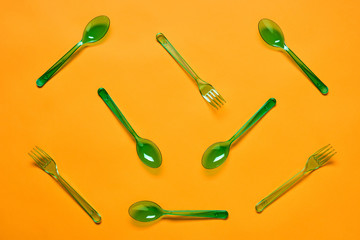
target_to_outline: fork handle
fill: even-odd
[[[157,41],[163,46],[166,50],[179,64],[196,82],[199,86],[200,81],[202,84],[204,81],[200,79],[200,78],[193,70],[188,64],[177,51],[168,40],[162,33],[158,33],[156,36]]]
[[[306,175],[305,174],[304,170],[302,170],[295,175],[289,180],[270,194],[258,203],[256,204],[255,208],[258,213],[262,212],[266,207],[282,195],[288,190],[296,183],[302,178]]]
[[[99,213],[82,197],[63,179],[59,174],[56,179],[58,180],[58,181],[65,189],[76,201],[86,212],[93,220],[96,223],[100,223],[101,221],[101,217]]]

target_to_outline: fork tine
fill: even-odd
[[[40,162],[42,162],[42,160],[41,156],[38,155],[38,153],[36,153],[35,149],[33,149],[29,152]]]
[[[35,147],[42,152],[47,158],[52,159],[46,152],[37,146]]]
[[[317,155],[316,158],[319,159],[323,157],[325,155],[326,157],[326,153],[327,153],[331,150],[333,150],[332,146],[329,147]]]
[[[338,152],[335,152],[329,156],[325,159],[324,159],[319,163],[322,165],[326,163],[331,157],[337,153]]]
[[[215,97],[217,101],[221,103],[223,106],[224,104],[219,97]]]
[[[218,109],[217,105],[215,104],[211,101],[209,101],[210,104],[217,109]]]
[[[325,146],[314,153],[313,156],[317,155],[319,153],[325,149],[329,146],[331,145],[329,144]]]
[[[336,150],[332,149],[333,150],[329,152],[325,155],[317,159],[320,163],[321,162]]]
[[[45,158],[44,155],[35,148],[34,147],[32,152],[39,158],[37,159],[42,160],[40,161],[45,162]]]
[[[209,95],[213,102],[220,108],[221,107],[220,103],[219,103],[214,99],[216,99],[216,95],[215,94],[211,92],[211,90],[206,94]]]
[[[28,153],[28,154],[32,159],[33,157],[33,159],[40,168],[42,165],[40,161],[34,156],[32,154]]]
[[[219,103],[216,102],[213,98],[210,93],[207,93],[206,96],[207,96],[212,100],[210,101],[214,103],[220,108],[221,107]]]
[[[48,159],[36,149],[34,148],[31,152],[35,155],[40,163],[44,166],[49,162],[49,159]]]
[[[217,95],[218,95],[221,100],[225,102],[226,102],[224,98],[214,89],[213,89],[216,94]]]
[[[215,96],[214,95],[213,101],[218,105],[221,107],[223,104],[220,99],[219,99]]]
[[[223,105],[223,101],[222,103],[221,99],[219,99],[217,95],[213,93],[215,92],[215,93],[217,92],[213,89],[214,90],[209,91],[209,94],[212,94],[217,101],[218,102]]]
[[[205,95],[203,95],[203,96],[207,102],[208,102],[214,107],[217,109],[219,108]]]

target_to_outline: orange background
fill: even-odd
[[[197,239],[355,239],[359,234],[359,172],[360,162],[359,143],[360,126],[359,35],[358,31],[360,3],[352,0],[290,1],[275,0],[271,1],[196,1],[192,0],[172,1],[157,0],[147,1],[68,1],[3,1],[0,19],[2,32],[0,65],[1,159],[0,164],[1,198],[0,239]],[[230,211],[228,220],[180,220],[164,219],[153,224],[140,224],[131,219],[127,212],[130,205],[138,200],[153,200],[168,210],[223,209]],[[97,15],[108,15],[111,21],[109,35],[101,44],[83,49],[76,57],[40,90],[34,82],[79,40],[86,24]],[[243,138],[233,147],[225,164],[214,171],[205,170],[200,163],[203,152],[212,143],[229,139],[271,96],[277,99],[277,105]],[[330,142],[338,152],[329,164],[310,175],[260,214],[255,213],[254,205],[301,169],[310,155]],[[287,55],[272,49],[263,42],[257,30],[258,21],[265,17],[274,20],[283,30],[287,44],[329,88],[329,94],[323,97]],[[139,135],[155,142],[163,154],[163,165],[157,170],[149,169],[138,159],[134,141],[96,93],[100,86],[107,90]],[[103,217],[102,223],[97,226],[66,192],[49,176],[35,165],[27,154],[37,144],[56,160],[60,173]],[[194,83],[154,38],[157,32],[163,32],[199,76],[213,85],[228,102],[217,112],[202,99]]]

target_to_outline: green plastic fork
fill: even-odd
[[[201,79],[188,64],[177,51],[168,40],[162,33],[158,33],[156,36],[157,41],[163,46],[166,50],[179,64],[194,80],[196,83],[203,98],[214,107],[217,109],[221,107],[226,101],[225,100],[215,89],[212,85],[208,83]]]
[[[320,149],[312,155],[309,158],[304,168],[284,184],[266,197],[257,204],[255,208],[258,213],[262,212],[266,207],[282,195],[301,179],[311,172],[321,167],[328,162],[329,159],[336,153],[330,144]]]
[[[29,154],[40,168],[53,177],[62,185],[65,189],[76,201],[86,212],[92,219],[95,223],[100,223],[101,221],[101,217],[99,213],[88,203],[61,177],[57,169],[57,167],[55,161],[44,151],[38,147],[35,147]]]

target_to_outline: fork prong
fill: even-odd
[[[205,95],[202,95],[204,99],[214,107],[217,109],[219,108]]]
[[[222,101],[226,102],[224,98],[214,89],[213,89],[216,94]]]
[[[219,93],[218,95],[221,99],[223,101],[226,103],[226,101]]]
[[[325,159],[336,150],[332,149],[331,151],[324,155],[319,158],[317,158],[317,159],[319,163],[323,161]]]
[[[215,95],[216,91],[214,89],[210,91],[209,94],[212,94],[215,100],[213,101],[218,100],[216,101],[222,105],[224,104],[221,100],[221,98],[220,100],[216,94]]]
[[[209,96],[216,105],[220,108],[221,107],[220,103],[219,103],[215,100],[216,98],[215,94],[210,91],[206,94],[208,95],[209,95]]]
[[[48,159],[52,159],[46,152],[37,146],[36,147],[40,152],[41,150],[41,154],[42,152]]]
[[[332,146],[329,146],[328,148],[324,150],[316,156],[314,156],[318,159],[323,158],[321,157],[326,156],[327,153],[331,150],[333,150]]]
[[[209,103],[214,107],[217,109],[218,109],[217,105],[215,104],[211,101]]]
[[[43,157],[36,152],[36,149],[34,149],[30,151],[35,158],[41,163],[44,163]]]
[[[331,145],[329,144],[325,146],[320,149],[313,154],[313,156],[314,156],[320,153],[321,152],[329,146]]]
[[[42,165],[42,166],[46,166],[49,163],[50,159],[49,159],[36,149],[34,148],[32,152],[37,158]]]
[[[40,160],[43,162],[45,162],[46,157],[38,150],[35,148],[34,147],[33,152],[38,158]]]
[[[209,92],[205,95],[209,98],[210,98],[210,100],[211,102],[216,104],[220,109],[221,105],[215,101]]]
[[[220,99],[219,99],[215,96],[214,95],[213,100],[220,108],[222,106],[223,104]]]
[[[338,152],[335,152],[329,156],[321,161],[320,164],[323,165],[333,156]]]
[[[35,156],[30,153],[27,154],[32,158],[33,158],[33,159],[40,168],[42,166],[42,164]]]
[[[217,101],[221,103],[223,106],[224,104],[219,97],[215,97]]]

